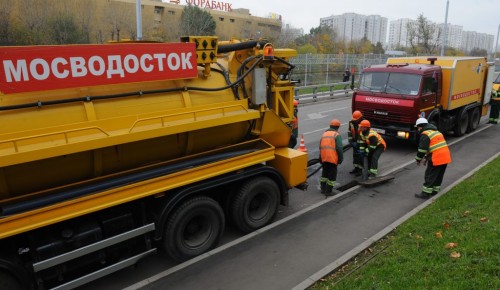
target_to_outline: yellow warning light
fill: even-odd
[[[269,44],[269,43],[265,45],[263,51],[264,49],[264,59],[269,60],[273,60],[274,58],[274,50],[271,44]]]

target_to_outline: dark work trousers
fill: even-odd
[[[335,186],[337,174],[337,165],[332,163],[327,162],[323,162],[322,165],[322,174],[320,180],[320,182],[326,185],[326,188],[327,192],[331,192],[333,187]]]
[[[425,172],[425,176],[424,183],[422,191],[427,194],[435,194],[439,192],[440,188],[447,166],[447,164],[435,166],[433,165],[432,160],[428,160],[427,167]]]
[[[500,100],[494,100],[492,99],[490,103],[491,105],[489,119],[489,123],[497,124],[499,120],[499,118],[500,112],[499,114],[500,108]]]
[[[369,171],[371,174],[376,175],[378,174],[378,161],[380,157],[384,151],[384,149],[383,145],[378,145],[380,146],[377,146],[375,150],[374,150],[368,155],[368,159]]]
[[[363,168],[363,157],[360,153],[359,155],[358,149],[354,148],[352,149],[353,153],[353,162],[354,168],[358,168],[361,169]]]

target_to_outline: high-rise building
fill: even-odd
[[[488,52],[493,51],[494,36],[484,33],[480,33],[473,31],[463,31],[462,34],[461,49],[468,52],[475,49],[484,49]]]
[[[331,27],[337,34],[338,38],[348,41],[362,40],[365,36],[371,43],[375,44],[378,42],[385,45],[387,33],[387,18],[376,15],[371,15],[367,16],[354,13],[345,13],[340,15],[334,15],[320,19],[320,26]]]
[[[483,49],[487,51],[492,51],[494,36],[487,34],[469,31],[463,31],[463,27],[459,25],[455,25],[448,23],[446,26],[446,47],[451,47],[463,51],[467,53],[474,49]],[[410,35],[408,29],[409,26],[414,26],[418,25],[417,20],[414,20],[405,18],[403,19],[398,19],[390,22],[388,48],[391,49],[410,47]],[[435,28],[433,38],[436,43],[440,46],[443,44],[443,36],[445,33],[445,27],[444,23],[437,24],[429,21],[430,26]]]
[[[408,25],[413,25],[417,21],[406,18],[390,21],[389,33],[388,44],[388,49],[396,49],[402,47],[410,47],[408,29]]]

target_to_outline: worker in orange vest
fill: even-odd
[[[330,123],[330,128],[325,132],[324,132],[321,138],[319,148],[319,160],[322,165],[322,174],[320,178],[320,182],[321,192],[327,196],[331,196],[336,182],[338,165],[342,163],[343,159],[343,150],[342,139],[338,131],[341,124],[338,119],[333,119]]]
[[[364,120],[359,123],[360,136],[359,143],[359,149],[358,151],[360,155],[368,157],[369,174],[368,178],[373,178],[377,176],[378,172],[378,161],[381,155],[386,149],[387,146],[385,141],[380,134],[373,130],[369,121],[368,120]]]
[[[299,102],[298,100],[294,100],[293,102],[294,108],[294,116],[293,120],[289,123],[289,125],[291,129],[291,134],[289,144],[289,148],[293,148],[295,147],[297,143],[298,133],[298,106]]]
[[[360,176],[362,173],[363,163],[362,156],[358,153],[359,145],[359,135],[360,133],[359,128],[359,124],[365,119],[360,111],[357,110],[353,112],[351,121],[349,121],[348,136],[348,141],[352,148],[353,154],[353,163],[354,169],[348,173],[353,174],[356,176]]]
[[[417,154],[415,158],[418,166],[422,163],[427,165],[422,192],[415,194],[415,197],[426,199],[438,193],[448,164],[451,163],[451,154],[442,133],[440,133],[434,125],[428,123],[427,119],[423,118],[419,118],[416,122],[416,126],[420,134],[418,149]]]

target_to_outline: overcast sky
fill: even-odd
[[[391,20],[402,18],[416,19],[421,13],[432,22],[445,23],[446,0],[325,0],[223,0],[219,2],[231,3],[233,9],[242,8],[250,9],[251,15],[266,17],[270,12],[282,15],[283,23],[299,28],[303,28],[305,33],[309,32],[310,28],[319,26],[320,18],[351,12],[364,15],[378,15],[388,18],[388,27]],[[448,23],[462,26],[464,31],[474,31],[494,35],[495,41],[500,21],[500,0],[449,0]]]

